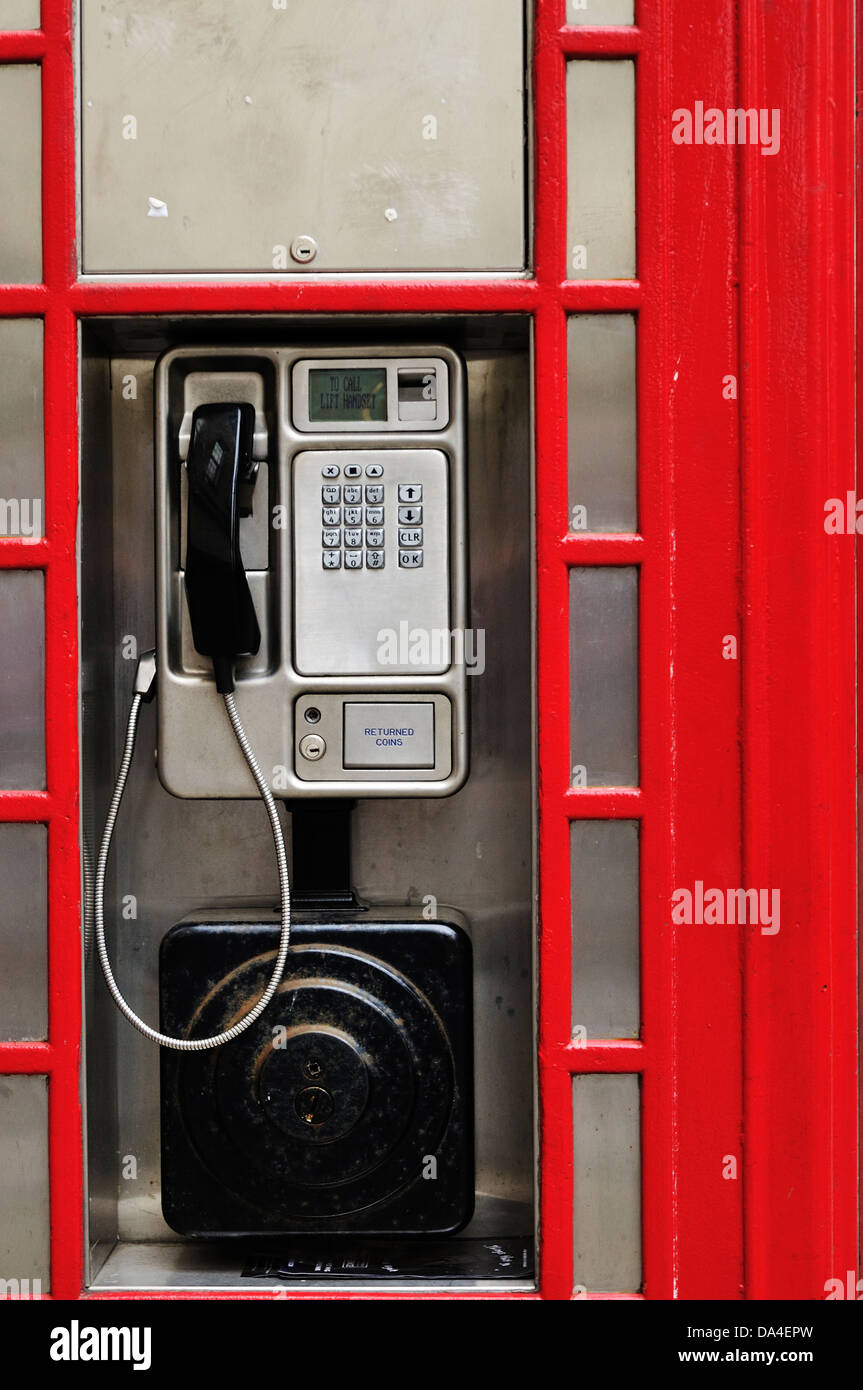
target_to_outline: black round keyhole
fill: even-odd
[[[320,1087],[311,1086],[303,1088],[296,1096],[294,1104],[297,1115],[301,1120],[310,1125],[320,1125],[333,1113],[334,1105],[333,1099],[329,1092]]]

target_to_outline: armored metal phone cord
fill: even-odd
[[[274,798],[259,766],[240,719],[232,692],[223,693],[224,702],[233,731],[268,813],[277,856],[281,901],[281,932],[277,957],[268,985],[255,1005],[232,1027],[216,1035],[201,1039],[175,1038],[155,1030],[138,1017],[123,997],[114,978],[107,952],[104,922],[104,892],[106,871],[113,832],[123,795],[134,751],[140,707],[144,696],[136,674],[136,691],[133,697],[126,730],[124,750],[102,838],[96,867],[94,893],[95,936],[99,959],[108,988],[118,1008],[132,1026],[153,1042],[174,1050],[194,1052],[218,1047],[236,1038],[257,1020],[272,1000],[282,979],[290,943],[291,915],[290,883],[284,839]]]

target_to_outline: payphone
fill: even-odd
[[[96,941],[108,988],[130,1024],[162,1047],[162,1202],[166,1220],[184,1235],[226,1237],[316,1232],[450,1232],[464,1224],[473,1208],[471,951],[460,914],[368,909],[353,896],[347,876],[350,810],[354,798],[443,796],[462,785],[468,767],[464,634],[467,607],[464,368],[456,352],[444,347],[321,348],[174,348],[156,370],[156,651],[140,659],[123,757],[96,868]],[[269,817],[279,871],[281,913],[194,914],[167,933],[160,954],[161,1031],[140,1020],[115,984],[104,938],[104,884],[111,838],[130,766],[140,705],[158,694],[158,776],[175,796],[221,800],[261,795]],[[304,891],[293,906],[278,800],[291,807],[295,874]]]

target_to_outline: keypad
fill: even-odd
[[[341,471],[345,479],[362,478],[362,473],[381,482],[336,484],[330,481],[322,485],[322,564],[324,569],[377,570],[385,568],[386,547],[384,466],[380,464],[359,465],[346,463]],[[392,501],[397,501],[398,531],[398,567],[403,570],[423,567],[423,530],[422,483],[399,483]],[[328,481],[340,475],[340,469],[335,465],[325,465],[321,471]]]

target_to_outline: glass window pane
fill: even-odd
[[[636,375],[636,337],[634,316],[623,314],[572,315],[568,322],[568,442],[570,529],[574,531],[613,532],[635,532],[637,528]]]
[[[585,1041],[600,1038],[637,1038],[639,1031],[639,850],[637,821],[577,820],[571,826],[571,892],[573,947],[572,1022],[575,1039]]]
[[[572,779],[574,785],[599,786],[635,786],[638,782],[638,580],[636,567],[597,566],[573,568],[570,577],[570,702]]]
[[[632,278],[635,274],[635,157],[634,148],[635,92],[634,63],[630,60],[571,60],[567,66],[568,279]]]
[[[30,30],[39,28],[41,23],[40,8],[40,0],[0,0],[0,28],[5,31],[24,30]]]
[[[642,1283],[641,1228],[640,1096],[637,1075],[584,1075],[573,1078],[574,1208],[574,1284],[590,1291],[638,1292]]]
[[[36,1075],[1,1075],[0,1080],[0,1266],[0,1279],[5,1280],[7,1293],[15,1291],[19,1297],[49,1292],[48,1094],[46,1077]],[[33,1280],[41,1281],[41,1289],[33,1287]]]
[[[36,824],[0,824],[0,881],[3,885],[3,910],[0,916],[0,1037],[5,1040],[36,1040],[45,1038],[47,1031],[47,834],[44,826]]]
[[[40,319],[0,319],[0,419],[3,423],[0,432],[0,537],[38,537],[44,534],[43,492],[44,474],[43,447],[43,378],[42,355],[43,325]]]
[[[0,665],[0,787],[7,789],[38,789],[44,787],[44,621],[43,578],[39,571],[7,571],[0,574],[0,648],[6,657]]]
[[[5,138],[0,151],[0,282],[17,283],[40,282],[42,274],[41,238],[41,87],[39,66],[7,64],[0,66],[0,130],[14,133],[14,138]]]
[[[634,7],[633,0],[567,0],[566,11],[567,23],[571,25],[628,25],[634,23]]]

